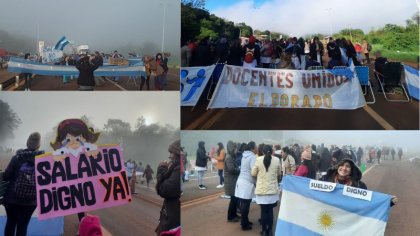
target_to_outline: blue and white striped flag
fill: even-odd
[[[63,50],[65,46],[69,44],[70,43],[64,35],[56,44],[54,48],[54,49],[59,50]]]
[[[386,225],[388,218],[390,207],[391,196],[386,194],[351,187],[333,183],[312,180],[307,178],[294,176],[287,176],[283,179],[282,186],[282,193],[281,204],[276,229],[276,235],[280,235],[284,236],[291,235],[346,235],[350,236],[359,235],[384,235]]]
[[[407,84],[409,95],[414,98],[418,100],[420,100],[419,97],[419,89],[420,85],[419,74],[419,70],[417,70],[409,66],[405,65],[403,65],[405,70],[405,79]]]

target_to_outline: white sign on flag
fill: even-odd
[[[203,67],[187,67],[181,68],[181,106],[195,106],[199,99],[211,76],[216,65],[211,66]]]
[[[268,108],[308,108],[331,109],[355,109],[365,106],[366,102],[361,89],[357,76],[352,73],[350,69],[332,70],[286,70],[251,68],[246,68],[235,66],[225,65],[212,99],[209,104],[209,108],[259,107]]]

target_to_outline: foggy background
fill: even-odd
[[[82,118],[89,126],[94,128],[95,132],[102,132],[96,144],[121,144],[125,160],[133,159],[148,164],[155,168],[161,160],[165,160],[169,157],[168,146],[179,137],[180,112],[179,101],[179,93],[173,92],[150,92],[146,93],[130,92],[108,92],[78,93],[74,92],[22,93],[3,93],[0,96],[0,138],[0,169],[2,169],[17,149],[26,148],[26,142],[30,133],[37,131],[41,134],[42,150],[52,151],[49,143],[55,139],[57,126],[62,120],[72,118]],[[8,104],[9,108],[21,122],[10,134],[7,128],[13,122],[3,119],[9,117],[4,104]],[[13,149],[13,153],[7,153],[6,149]]]
[[[127,58],[129,52],[135,52],[140,55],[149,54],[153,55],[161,51],[162,43],[163,19],[163,4],[166,5],[164,50],[173,53],[169,63],[179,63],[180,33],[180,0],[91,0],[87,1],[81,0],[66,1],[62,0],[38,0],[34,1],[18,0],[0,0],[0,47],[13,52],[26,52],[35,53],[37,48],[37,36],[39,32],[39,39],[45,41],[45,46],[54,46],[61,37],[65,36],[69,41],[74,42],[75,46],[83,44],[89,45],[91,51],[97,50],[101,52],[110,53],[117,50]],[[71,51],[69,46],[66,46],[65,51]]]
[[[238,23],[243,22],[255,29],[272,31],[286,33],[295,36],[302,36],[315,33],[330,34],[331,27],[333,33],[345,28],[353,28],[361,29],[366,33],[373,28],[383,27],[386,24],[395,24],[405,26],[408,19],[420,9],[415,0],[404,0],[400,1],[390,0],[354,0],[350,1],[334,0],[319,0],[315,1],[305,0],[228,0],[224,1],[212,0],[206,0],[206,7],[209,12],[233,22]]]
[[[373,146],[380,147],[384,146],[399,147],[403,148],[404,153],[415,155],[420,155],[420,148],[418,144],[420,139],[420,133],[417,131],[181,131],[181,146],[185,147],[189,157],[193,157],[194,161],[199,141],[204,141],[206,150],[208,153],[214,146],[217,150],[217,143],[221,141],[226,149],[227,141],[231,140],[235,142],[244,142],[255,141],[257,145],[261,143],[270,144],[280,144],[281,146],[290,145],[296,143],[300,145],[314,144],[318,146],[324,143],[324,146],[329,148],[333,144],[341,147],[344,145],[351,145],[354,147],[359,147]]]

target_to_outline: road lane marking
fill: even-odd
[[[109,82],[123,91],[128,91],[122,87],[118,84],[111,80],[107,77],[104,78]]]
[[[190,200],[191,201],[181,202],[181,209],[188,207],[194,206],[197,205],[211,201],[215,199],[219,198],[224,195],[224,192],[219,192],[212,194],[202,197]]]
[[[206,130],[210,129],[210,127],[224,115],[227,111],[227,109],[224,109],[220,110],[211,118],[205,123],[204,123],[200,129]]]
[[[373,165],[366,170],[362,175],[362,176],[366,174],[367,173],[376,166],[378,165],[375,164]]]
[[[208,110],[202,115],[197,119],[188,125],[185,129],[186,130],[192,130],[197,129],[200,125],[202,123],[207,119],[210,117],[211,117],[212,113],[216,112],[215,108],[210,110]]]
[[[395,130],[395,128],[390,124],[382,117],[377,113],[370,107],[366,105],[366,106],[362,108],[378,123],[386,130]]]

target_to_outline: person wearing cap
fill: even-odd
[[[177,140],[169,146],[168,151],[170,154],[170,161],[161,162],[158,167],[157,172],[156,178],[157,182],[156,186],[156,190],[159,196],[165,199],[164,200],[162,208],[160,212],[159,224],[155,230],[158,236],[165,232],[176,228],[180,226],[180,203],[179,199],[181,195],[180,180],[180,155],[181,151],[180,144],[180,140]]]
[[[252,36],[249,38],[249,42],[248,44],[244,46],[243,55],[244,60],[243,63],[243,67],[248,68],[253,68],[258,67],[256,66],[260,64],[260,49],[259,45],[256,44],[256,40],[254,36]]]
[[[302,164],[297,168],[294,174],[294,175],[299,176],[307,177],[308,178],[315,179],[316,177],[316,172],[314,166],[312,162],[312,149],[309,145],[305,147],[305,148],[301,155]]]
[[[39,151],[41,138],[39,132],[34,132],[28,137],[26,146],[28,148],[18,150],[12,158],[5,171],[3,177],[3,181],[10,181],[4,196],[4,203],[7,219],[4,231],[4,235],[27,235],[27,228],[32,215],[37,205],[36,196],[30,197],[29,196],[25,197],[19,195],[16,190],[20,170],[23,165],[30,166],[35,172],[35,157],[44,153],[44,151]],[[33,180],[33,190],[35,193],[35,180]]]

